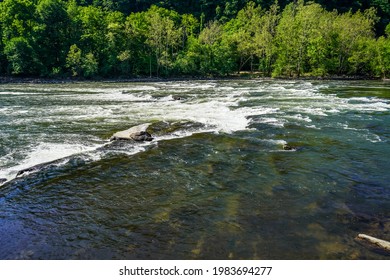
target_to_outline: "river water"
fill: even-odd
[[[47,85],[37,84],[0,84],[0,177],[4,181],[0,187],[0,259],[384,259],[388,257],[369,250],[353,240],[357,234],[364,233],[390,240],[390,84],[377,81],[318,81],[234,80],[142,83],[72,83]],[[112,133],[144,123],[152,123],[153,141],[145,143],[109,142]],[[19,176],[18,171],[43,164]],[[283,150],[287,143],[293,150]]]

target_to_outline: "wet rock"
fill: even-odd
[[[146,131],[139,131],[141,132],[136,132],[131,134],[130,137],[132,140],[137,141],[151,141],[153,140],[153,136],[152,138],[151,134]]]
[[[8,180],[4,178],[0,178],[0,184],[2,184],[6,182]]]
[[[68,165],[74,167],[80,166],[85,164],[84,160],[80,158],[72,158],[72,156],[61,158],[55,160],[38,164],[21,170],[17,172],[16,178],[32,173],[40,172],[46,170],[50,168],[55,168],[63,164],[66,166]]]
[[[283,144],[283,148],[282,146],[283,150],[289,151],[294,150],[296,149],[288,144]]]
[[[190,121],[167,122],[165,121],[157,121],[159,122],[152,123],[148,128],[148,132],[149,132],[153,135],[166,135],[172,133],[176,133],[180,131],[195,131],[200,129],[204,127],[204,124]]]
[[[19,177],[27,174],[28,173],[36,172],[41,170],[47,166],[51,164],[57,162],[55,161],[51,162],[38,164],[34,166],[20,170],[17,174],[16,177]]]
[[[136,126],[132,127],[126,130],[115,133],[110,139],[111,141],[118,140],[125,140],[144,141],[149,141],[153,140],[153,138],[150,133],[146,131],[151,123],[146,123]]]

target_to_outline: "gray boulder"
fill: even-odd
[[[149,141],[153,140],[153,138],[150,133],[147,132],[148,126],[149,128],[150,123],[145,123],[147,124],[143,124],[136,126],[132,127],[126,130],[115,133],[110,139],[111,141],[118,140],[124,140],[143,141]]]
[[[153,139],[153,138],[150,133],[149,133],[146,131],[139,131],[141,132],[137,132],[130,134],[130,138],[135,141],[152,141]]]

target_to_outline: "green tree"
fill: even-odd
[[[107,27],[106,40],[105,63],[102,70],[103,73],[109,73],[112,75],[128,75],[128,69],[129,56],[126,55],[128,52],[126,48],[127,43],[125,33],[125,18],[123,14],[119,12],[109,12],[106,16]]]
[[[1,2],[0,11],[0,22],[3,28],[3,42],[11,39],[17,37],[22,37],[28,39],[33,37],[34,29],[36,25],[35,13],[36,7],[33,1],[29,0],[5,0]]]
[[[278,48],[278,56],[275,64],[275,68],[273,74],[275,76],[283,75],[294,76],[300,76],[302,69],[305,49],[307,45],[307,38],[304,34],[308,31],[303,29],[303,25],[305,25],[304,18],[298,16],[299,11],[303,9],[304,5],[303,1],[299,0],[298,3],[293,3],[289,5],[283,10],[279,24],[277,28],[276,40]]]
[[[291,34],[295,43],[294,48],[291,53],[295,60],[294,62],[294,72],[298,77],[304,73],[309,73],[317,75],[322,75],[326,74],[325,66],[321,64],[327,56],[326,45],[327,38],[329,38],[328,33],[331,30],[327,24],[329,23],[328,13],[320,5],[312,3],[305,5],[303,1],[299,1],[297,6],[295,7],[296,11],[294,22],[294,31],[297,32]],[[284,47],[285,45],[287,42],[284,42]]]
[[[122,65],[130,69],[131,74],[138,75],[144,75],[151,74],[152,70],[151,56],[151,52],[146,44],[148,24],[145,12],[140,12],[138,13],[133,13],[128,16],[125,21],[124,35],[126,42],[126,46],[124,50],[119,54],[119,58],[124,64]]]
[[[274,61],[276,57],[276,45],[275,41],[277,28],[280,18],[278,1],[275,2],[265,14],[259,22],[258,29],[255,33],[255,37],[256,53],[260,60],[260,68],[267,76],[271,76]]]
[[[20,37],[15,37],[6,42],[4,49],[4,53],[7,57],[9,69],[8,70],[11,74],[20,75],[33,75],[37,73],[39,68],[39,61],[37,60],[37,56],[34,49],[29,43],[27,39]]]
[[[81,7],[77,5],[77,0],[69,0],[66,7],[68,16],[70,21],[70,25],[68,27],[68,40],[70,45],[74,44],[79,43],[83,31],[81,17]]]
[[[39,58],[36,53],[36,43],[35,32],[37,25],[35,17],[35,4],[29,0],[6,0],[0,3],[0,22],[2,29],[2,43],[4,50],[4,54],[3,59],[7,60],[7,73],[22,75],[33,74],[38,74],[40,69],[40,63]]]
[[[81,23],[82,31],[80,39],[78,45],[82,52],[82,54],[93,54],[94,58],[100,66],[104,66],[108,59],[106,35],[108,26],[106,20],[106,13],[100,8],[92,6],[86,7],[81,7],[79,17]],[[104,70],[104,74],[108,73]],[[103,68],[106,70],[108,68]]]
[[[371,61],[371,65],[372,69],[375,74],[384,78],[388,78],[390,75],[390,23],[386,29],[386,35],[382,36],[372,43],[370,50],[375,55]]]
[[[224,32],[227,39],[234,47],[239,57],[239,63],[238,72],[240,72],[246,64],[250,61],[250,70],[253,71],[253,63],[255,55],[258,53],[258,46],[256,43],[256,37],[260,31],[262,23],[262,11],[260,7],[256,7],[255,2],[250,2],[245,8],[239,11],[237,17],[229,21],[224,27]]]
[[[0,39],[0,75],[4,73],[7,67],[7,61],[5,56],[4,55],[4,48],[3,41]],[[3,36],[3,30],[1,23],[0,25],[0,38],[2,38]]]
[[[74,44],[75,45],[70,46],[69,52],[68,52],[66,60],[66,67],[67,67],[71,70],[72,74],[72,76],[78,76],[81,74],[82,68],[82,55],[81,50],[78,46]]]
[[[374,38],[374,34],[373,30],[375,22],[377,19],[375,9],[372,8],[363,12],[358,11],[354,14],[350,12],[344,14],[340,14],[334,21],[334,28],[336,39],[336,43],[334,47],[334,52],[338,58],[337,69],[335,69],[339,75],[344,74],[359,74],[358,72],[361,67],[359,59],[355,59],[367,46],[367,40]]]
[[[70,45],[69,36],[70,19],[67,12],[65,3],[60,0],[40,0],[36,8],[38,26],[36,34],[38,48],[37,49],[40,58],[44,67],[45,68],[40,71],[49,74],[57,73],[65,64],[66,55]]]
[[[73,76],[81,76],[86,78],[90,78],[94,76],[98,73],[98,60],[94,57],[93,53],[88,53],[84,55],[82,50],[78,46],[74,44],[70,48],[66,58],[66,65],[71,71]]]
[[[199,43],[197,52],[199,59],[199,64],[200,73],[203,75],[211,74],[212,75],[226,75],[232,73],[236,68],[236,61],[232,47],[228,38],[224,36],[223,27],[219,22],[213,21],[208,24],[202,31],[199,36]]]
[[[94,54],[92,53],[88,53],[82,60],[82,68],[84,77],[89,78],[95,76],[98,72],[98,62],[94,56]]]
[[[182,31],[180,26],[174,20],[180,18],[178,14],[168,10],[154,6],[152,6],[147,12],[147,18],[148,26],[146,43],[149,47],[152,56],[153,52],[157,66],[155,72],[157,76],[159,76],[161,67],[163,67],[165,75],[169,74],[169,70],[173,68],[174,59],[178,52],[180,45]]]
[[[200,70],[200,61],[202,60],[202,56],[200,51],[202,47],[197,37],[189,37],[186,43],[186,48],[178,54],[178,56],[175,62],[174,68],[176,71],[176,73],[187,75],[198,75],[202,74]]]

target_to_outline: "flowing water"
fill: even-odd
[[[0,227],[0,259],[385,259],[389,257],[370,251],[353,240],[359,232],[390,240],[390,84],[377,81],[320,81],[234,80],[143,83],[75,83],[44,85],[38,84],[0,84]],[[143,123],[152,123],[153,141],[145,143],[125,142],[111,142],[107,139],[114,133]],[[19,170],[39,166],[18,175]],[[283,150],[287,143],[293,150]]]

